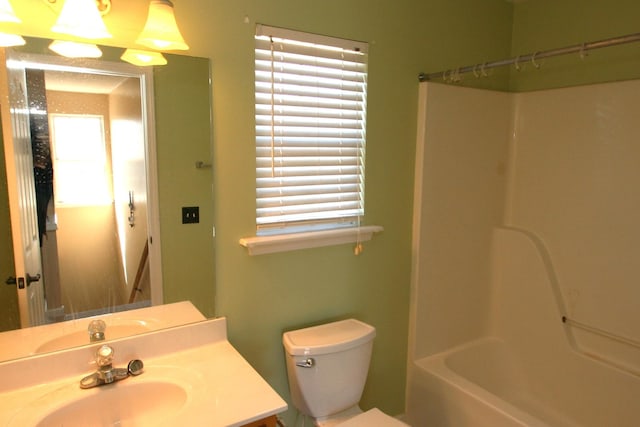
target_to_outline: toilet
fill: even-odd
[[[283,334],[283,344],[285,348],[287,372],[292,401],[299,412],[312,418],[314,425],[318,427],[404,427],[408,425],[385,414],[376,408],[363,412],[358,405],[366,381],[376,329],[354,318],[311,327],[287,332]]]

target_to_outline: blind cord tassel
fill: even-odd
[[[354,255],[358,256],[359,255],[361,254],[364,249],[364,248],[361,242],[358,241],[355,246],[354,249]],[[358,239],[359,241],[359,236]]]

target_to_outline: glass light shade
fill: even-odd
[[[10,0],[0,0],[0,22],[9,22],[20,23],[21,21],[16,15],[9,1]]]
[[[66,0],[58,18],[51,31],[89,39],[94,39],[111,38],[112,36],[108,31],[102,19],[95,0]]]
[[[159,52],[153,52],[141,50],[133,49],[126,49],[121,58],[122,60],[137,66],[142,66],[163,65],[167,64],[166,58]]]
[[[0,47],[5,47],[18,46],[25,45],[26,41],[20,35],[4,33],[0,32]]]
[[[95,44],[91,44],[67,41],[54,40],[49,46],[49,49],[62,56],[73,58],[98,58],[102,56],[102,52]]]
[[[168,0],[152,0],[149,6],[148,15],[146,23],[136,42],[137,43],[155,50],[188,50],[189,48],[179,31],[173,11],[173,3]]]
[[[22,21],[16,16],[14,11],[9,1],[10,0],[0,0],[0,22],[7,23],[21,23]],[[6,47],[26,45],[26,41],[20,35],[0,32],[0,47]]]

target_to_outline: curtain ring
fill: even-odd
[[[452,79],[452,82],[457,83],[461,81],[460,73],[460,69],[459,67],[455,69],[455,72]]]
[[[518,55],[515,60],[515,67],[516,71],[521,71],[521,67],[519,63],[520,59],[520,55]]]
[[[445,70],[444,72],[443,70],[442,77],[444,82],[446,83],[448,82],[447,73],[450,70]]]
[[[472,71],[475,77],[478,78],[480,77],[480,75],[477,70],[477,68],[479,64],[477,64],[473,66],[473,70]]]
[[[586,43],[582,43],[579,53],[581,59],[584,60],[585,58],[588,54],[586,51]]]
[[[486,62],[481,65],[481,75],[484,77],[488,77],[488,75],[486,71],[485,72],[485,68],[487,63]]]
[[[540,68],[540,64],[536,62],[535,58],[536,56],[539,52],[536,52],[532,55],[531,60],[531,61],[533,65],[536,69],[538,69]]]

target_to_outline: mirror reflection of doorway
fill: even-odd
[[[34,170],[38,169],[37,144],[48,144],[53,173],[53,194],[39,214],[43,271],[46,300],[46,321],[50,322],[151,305],[148,247],[145,122],[140,78],[123,75],[80,74],[74,71],[42,70],[31,64],[26,70],[27,86],[34,153]]]

